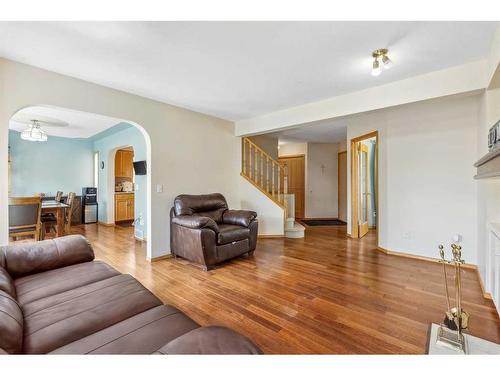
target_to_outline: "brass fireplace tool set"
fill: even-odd
[[[461,246],[455,244],[451,244],[452,256],[451,260],[446,260],[443,245],[439,245],[440,261],[443,265],[447,304],[447,310],[445,315],[444,322],[440,326],[437,333],[437,344],[452,348],[461,352],[466,353],[466,339],[462,332],[468,328],[469,314],[462,309],[461,290],[461,266],[465,263],[461,256]],[[455,306],[452,308],[450,301],[450,295],[448,286],[447,269],[448,264],[454,266],[455,274]]]

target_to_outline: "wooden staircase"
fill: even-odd
[[[241,176],[243,177],[275,203],[284,210],[284,228],[285,236],[292,238],[297,238],[304,237],[304,227],[294,221],[294,213],[288,211],[288,199],[291,199],[288,195],[288,175],[286,166],[282,165],[270,155],[249,139],[243,137],[242,144],[242,161]]]
[[[249,138],[243,138],[242,151],[242,166],[241,175],[279,206],[286,211],[287,205],[285,196],[288,192],[288,178],[286,168],[271,156],[254,143]]]

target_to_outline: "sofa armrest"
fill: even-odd
[[[196,328],[195,329],[171,341],[158,350],[157,354],[249,354],[262,354],[261,350],[245,337],[234,331],[226,327],[212,326]]]
[[[222,220],[225,224],[238,225],[248,227],[252,221],[256,219],[257,213],[253,211],[245,210],[226,210],[223,214]]]
[[[172,218],[172,223],[188,228],[193,229],[201,229],[206,228],[211,229],[218,233],[219,229],[217,224],[214,220],[208,217],[201,216],[187,215],[181,215]]]
[[[71,235],[49,240],[41,241],[33,243],[20,244],[0,247],[0,263],[13,278],[41,272],[63,267],[79,263],[88,262],[94,260],[94,252],[90,244],[86,238],[80,235]]]

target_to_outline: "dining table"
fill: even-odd
[[[64,233],[64,226],[65,222],[64,217],[65,210],[70,207],[70,206],[62,202],[58,202],[54,200],[43,200],[41,204],[41,214],[52,213],[56,216],[56,237],[61,237]]]

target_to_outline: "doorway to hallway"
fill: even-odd
[[[378,132],[372,132],[351,140],[351,236],[354,238],[360,238],[366,235],[370,229],[377,231],[379,214],[378,195]]]

